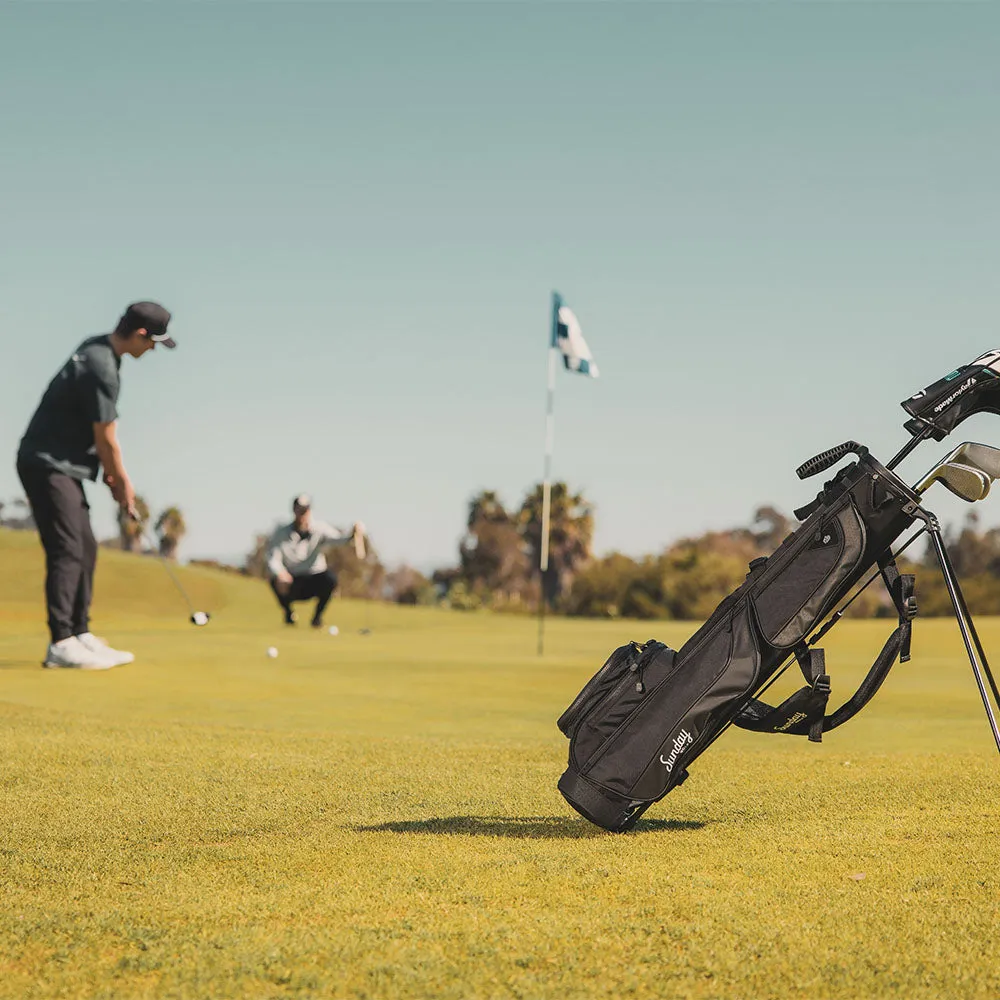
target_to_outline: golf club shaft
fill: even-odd
[[[929,531],[940,568],[945,581],[962,636],[998,751],[1000,753],[1000,733],[983,676],[983,672],[977,659],[977,647],[981,648],[978,641],[974,642],[965,611],[965,601],[940,534],[940,530],[936,523],[929,526]]]
[[[195,611],[194,607],[190,599],[166,558],[160,551],[158,546],[154,544],[153,540],[147,532],[143,532],[143,536],[153,552],[159,560],[173,584],[183,598],[188,607],[190,615],[194,615]]]
[[[926,427],[921,431],[912,437],[886,465],[887,469],[892,470],[896,468],[917,446],[931,434],[931,427]]]

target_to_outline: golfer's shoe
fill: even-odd
[[[132,663],[135,658],[133,653],[112,648],[102,639],[89,632],[77,636],[80,642],[92,653],[101,654],[106,658],[111,660],[113,667]]]
[[[49,645],[43,666],[47,668],[71,668],[87,670],[104,670],[109,669],[116,665],[111,658],[100,652],[95,652],[87,648],[78,637],[72,636]]]
[[[323,627],[323,620],[321,616],[314,616],[311,621],[311,625],[313,628],[318,629]]]
[[[297,617],[294,611],[290,609],[286,609],[284,619],[286,625],[295,625],[297,622]]]

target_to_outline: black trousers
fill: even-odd
[[[89,631],[89,616],[97,554],[97,544],[90,525],[89,509],[82,482],[44,466],[18,460],[17,470],[34,518],[46,556],[46,577],[45,590],[50,633],[53,642]]]
[[[293,578],[289,591],[285,595],[278,592],[276,578],[272,577],[270,583],[280,605],[286,612],[290,612],[292,602],[311,600],[315,598],[317,602],[314,614],[314,620],[320,619],[337,585],[337,578],[330,570]]]

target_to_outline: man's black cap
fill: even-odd
[[[141,301],[129,305],[119,322],[119,329],[133,330],[142,328],[146,329],[151,340],[171,349],[176,348],[176,343],[166,331],[172,314],[162,306],[157,303],[149,301]]]

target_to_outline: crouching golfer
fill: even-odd
[[[285,623],[291,625],[297,622],[292,606],[293,602],[315,599],[316,604],[311,623],[316,629],[323,625],[322,616],[337,585],[337,578],[328,568],[323,549],[331,545],[346,545],[365,532],[362,524],[356,522],[349,533],[312,519],[311,498],[305,494],[295,497],[292,507],[294,519],[292,523],[278,527],[270,539],[267,557],[267,565],[271,586],[284,612]]]
[[[90,523],[84,480],[96,480],[99,466],[104,468],[104,481],[122,509],[134,516],[135,493],[125,469],[116,433],[121,358],[125,353],[137,359],[158,344],[171,348],[177,346],[167,332],[170,313],[157,303],[141,302],[130,305],[112,334],[86,339],[49,384],[20,443],[16,467],[46,554],[45,591],[51,640],[43,666],[102,670],[133,661],[133,654],[112,649],[90,632],[89,616],[97,547]]]

